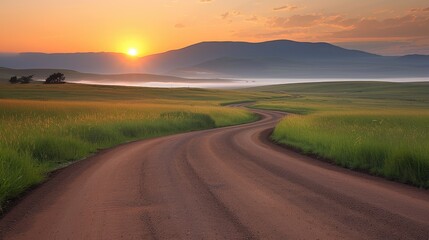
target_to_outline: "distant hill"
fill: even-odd
[[[186,48],[148,57],[148,64],[147,72],[161,72],[184,77],[265,78],[378,78],[401,77],[429,77],[429,56],[419,55],[413,55],[397,57],[387,57],[354,50],[349,50],[326,43],[306,43],[281,40],[258,43],[226,42],[207,42],[194,45]]]
[[[55,53],[51,54],[41,53],[21,53],[19,54],[0,54],[0,67],[3,67],[19,69],[69,69],[82,72],[97,73],[108,74],[137,72],[132,69],[136,66],[131,64],[130,65],[130,60],[126,55],[118,53]]]
[[[66,75],[66,82],[76,82],[74,83],[82,82],[104,84],[136,83],[155,82],[165,82],[184,83],[229,82],[229,80],[217,79],[189,79],[171,76],[167,76],[150,74],[141,74],[137,73],[131,74],[104,74],[82,73],[77,71],[64,69],[16,69],[6,68],[0,67],[0,82],[8,82],[11,76],[21,76],[34,75],[34,80],[42,80],[46,79],[49,75],[56,72],[60,72]]]
[[[321,60],[326,59],[339,58],[344,59],[372,57],[378,56],[360,51],[343,49],[327,43],[309,43],[297,42],[286,40],[273,41],[257,43],[237,42],[204,42],[189,46],[184,48],[150,56],[144,58],[144,70],[151,72],[163,72],[165,73],[179,69],[195,66],[212,61],[219,61],[223,59],[232,59],[256,61],[258,62],[265,61],[285,61],[283,60],[295,61],[305,59],[314,59]]]
[[[203,42],[180,49],[152,55],[137,59],[131,59],[124,54],[112,53],[80,53],[58,54],[27,53],[16,55],[0,55],[0,66],[12,68],[58,68],[69,69],[84,72],[109,74],[134,72],[167,75],[194,78],[380,78],[403,77],[429,77],[429,56],[421,55],[413,55],[394,57],[381,56],[361,51],[345,49],[328,43],[310,43],[285,40],[272,41],[258,43],[236,42]]]

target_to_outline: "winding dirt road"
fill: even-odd
[[[5,239],[176,239],[424,239],[429,240],[429,192],[347,170],[301,155],[270,143],[267,139],[270,130],[284,116],[279,112],[254,110],[263,116],[261,121],[244,125],[182,134],[126,144],[105,151],[60,171],[47,182],[32,192],[0,220],[0,238]]]

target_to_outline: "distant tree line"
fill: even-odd
[[[29,83],[33,81],[33,75],[28,75],[30,76],[22,76],[18,78],[17,76],[14,76],[10,78],[9,82],[12,84],[16,84],[18,83],[25,84]]]
[[[60,84],[65,83],[65,76],[63,73],[57,72],[59,73],[54,73],[50,75],[50,76],[46,78],[44,83],[47,84]],[[27,76],[23,76],[19,77],[15,76],[12,76],[9,81],[12,84],[19,84],[17,83],[23,84],[27,84],[33,81],[33,76],[35,75],[31,75]]]

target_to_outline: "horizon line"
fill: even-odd
[[[343,49],[363,52],[381,56],[399,57],[404,56],[413,56],[417,55],[424,56],[429,56],[429,54],[416,53],[412,53],[400,55],[397,54],[393,55],[379,54],[368,51],[344,47],[336,45],[338,43],[333,43],[325,41],[298,41],[287,39],[273,39],[275,40],[261,41],[235,41],[231,40],[211,41],[210,40],[197,42],[178,48],[149,54],[135,57],[133,57],[137,59],[155,55],[157,55],[179,50],[205,43],[237,43],[258,44],[274,42],[289,42],[298,43],[321,44],[327,44],[335,46]],[[48,55],[61,54],[115,54],[127,56],[128,54],[124,52],[104,51],[87,51],[65,52],[53,52],[31,51],[24,51],[22,52],[0,52],[0,55],[9,55],[32,54],[44,54]]]

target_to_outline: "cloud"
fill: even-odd
[[[212,0],[199,0],[199,2],[204,3],[208,3],[214,1]]]
[[[180,28],[178,29],[183,28],[186,26],[184,24],[179,23],[175,24],[174,28],[175,27],[176,28]]]
[[[348,28],[353,27],[353,26],[358,20],[359,19],[351,18],[347,18],[341,15],[332,15],[330,16],[324,16],[320,22],[320,24],[328,25],[333,27],[342,28]]]
[[[429,7],[425,8],[415,8],[410,10],[410,12],[429,12]]]
[[[346,42],[338,42],[333,44],[346,48],[367,51],[373,53],[384,55],[401,55],[417,53],[424,54],[429,54],[429,43],[419,43],[418,39],[414,39],[409,41],[368,41]]]
[[[282,28],[301,27],[309,27],[314,25],[318,23],[316,22],[322,18],[322,16],[321,15],[311,14],[308,14],[304,15],[294,15],[290,17],[276,17],[270,18],[267,22],[269,26],[277,28]]]
[[[318,14],[307,14],[305,15],[294,15],[290,17],[276,17],[270,18],[267,22],[268,26],[275,28],[307,28],[321,26],[327,27],[338,28],[342,30],[351,28],[358,20],[353,18],[347,18],[341,15],[326,15],[326,16]]]
[[[226,12],[220,15],[222,19],[225,19],[223,20],[227,19],[230,14],[229,12]]]
[[[421,37],[429,37],[429,11],[420,11],[416,14],[415,12],[401,16],[381,20],[368,18],[360,19],[354,23],[352,29],[338,32],[332,34],[336,37],[359,38],[385,38],[400,37],[404,38]]]
[[[232,11],[228,11],[224,13],[223,12],[220,16],[223,20],[227,20],[233,17],[240,16],[241,14],[241,12],[234,10]]]
[[[240,30],[233,35],[236,37],[251,39],[261,39],[265,40],[276,39],[289,39],[299,41],[316,41],[335,42],[339,43],[343,46],[364,50],[385,55],[398,55],[412,53],[429,54],[429,7],[405,10],[401,13],[393,15],[389,9],[380,12],[388,12],[389,14],[374,14],[370,17],[359,18],[350,16],[343,14],[323,14],[317,13],[297,14],[290,16],[257,16],[249,15],[242,19],[244,21],[254,21],[259,24],[250,25],[247,29]]]
[[[282,6],[273,8],[274,11],[284,11],[282,10],[288,11],[292,11],[298,9],[298,6],[290,5],[286,5]]]
[[[255,22],[258,21],[258,17],[254,15],[252,16],[251,16],[245,19],[247,21]]]
[[[409,11],[401,16],[382,19],[372,18],[348,18],[342,15],[326,15],[316,14],[294,15],[290,17],[273,17],[268,19],[267,24],[269,27],[282,29],[299,28],[311,28],[317,31],[323,30],[324,32],[329,34],[333,37],[344,38],[404,38],[429,37],[429,10],[424,8],[420,9],[414,9]]]

